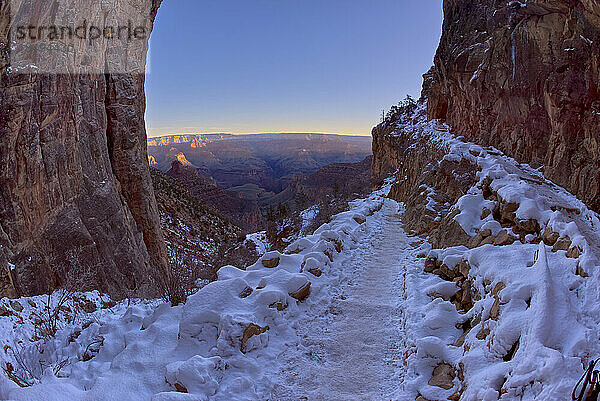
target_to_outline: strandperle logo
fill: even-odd
[[[152,29],[154,8],[153,0],[6,0],[9,7],[0,7],[0,31],[8,32],[9,45],[5,53],[7,58],[6,71],[11,74],[83,74],[130,73],[145,74],[145,70],[149,36]]]
[[[47,40],[47,41],[70,40],[76,39],[87,40],[105,39],[110,40],[114,39],[123,40],[146,40],[148,36],[145,26],[135,26],[131,20],[128,20],[126,25],[110,26],[105,26],[101,27],[89,24],[86,19],[76,26],[60,26],[54,25],[48,26],[22,25],[11,28],[12,37],[18,40],[41,41]]]

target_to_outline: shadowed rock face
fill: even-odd
[[[7,31],[10,12],[5,1],[0,12],[0,231],[0,253],[16,267],[9,275],[15,285],[0,285],[1,294],[38,294],[65,284],[76,284],[79,289],[97,288],[117,297],[129,295],[145,296],[157,294],[157,284],[168,271],[166,252],[150,175],[148,170],[144,118],[145,103],[143,71],[148,40],[129,45],[127,53],[139,61],[135,68],[115,69],[115,73],[99,74],[93,69],[72,74],[15,72],[9,65]],[[79,66],[124,66],[123,55],[105,44],[105,51],[83,47],[77,55]],[[121,19],[127,21],[128,14],[146,15],[151,25],[161,0],[113,0]],[[26,1],[14,1],[12,12]],[[82,8],[81,13],[95,13],[94,9],[86,10]],[[96,2],[105,8],[106,2]]]
[[[252,200],[242,199],[239,195],[224,190],[220,188],[209,178],[200,175],[196,169],[189,166],[184,166],[180,161],[176,160],[172,162],[172,168],[165,174],[177,180],[188,188],[192,196],[203,202],[212,210],[226,218],[247,232],[254,232],[263,229],[265,223],[264,218],[256,201]]]
[[[473,141],[486,145],[493,145],[520,161],[544,166],[545,175],[576,194],[596,211],[600,210],[600,132],[597,128],[600,123],[599,65],[600,61],[600,4],[592,0],[579,1],[565,0],[514,2],[503,0],[444,0],[445,18],[441,42],[435,58],[435,68],[425,76],[425,94],[429,99],[427,116],[444,120],[460,134]]]

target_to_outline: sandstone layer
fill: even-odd
[[[428,99],[428,118],[444,120],[459,134],[471,141],[496,147],[521,162],[528,162],[535,166],[544,166],[544,174],[579,197],[596,211],[600,210],[600,132],[597,128],[600,121],[600,6],[596,1],[550,0],[532,0],[525,2],[493,0],[472,1],[468,0],[444,0],[444,20],[442,37],[435,59],[435,66],[425,77],[425,95]]]
[[[156,295],[162,278],[168,273],[168,262],[147,160],[145,123],[144,68],[148,39],[130,43],[101,42],[76,44],[73,66],[65,65],[67,74],[26,66],[20,70],[11,64],[9,31],[12,15],[22,7],[32,7],[29,1],[3,2],[0,18],[0,207],[0,252],[15,269],[6,271],[11,283],[0,286],[1,295],[28,295],[42,293],[64,285],[103,290],[116,297]],[[99,2],[84,1],[77,10],[71,10],[74,19],[91,14],[125,21],[141,15],[147,18],[151,26],[161,1],[112,0]],[[74,66],[76,73],[67,73]],[[43,7],[53,4],[47,1]]]

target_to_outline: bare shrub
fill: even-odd
[[[38,339],[45,339],[52,338],[55,336],[60,324],[60,315],[68,301],[73,301],[73,292],[66,290],[59,290],[56,297],[54,297],[49,293],[46,297],[43,310],[40,314],[34,312],[33,314],[36,318],[34,321],[35,337]],[[56,298],[56,302],[54,302],[54,298]]]
[[[28,387],[40,381],[44,373],[47,369],[51,369],[55,376],[59,375],[62,369],[69,364],[69,358],[56,359],[54,354],[50,352],[46,348],[47,342],[37,342],[29,345],[18,345],[16,349],[9,347],[5,349],[7,354],[11,355],[15,363],[15,367],[11,362],[5,362],[2,367],[7,377],[21,387]]]
[[[196,289],[195,281],[198,276],[198,264],[191,260],[181,248],[175,248],[170,250],[169,255],[171,269],[164,281],[164,287],[162,291],[164,300],[174,306],[185,303],[187,299]]]
[[[76,293],[87,286],[94,279],[95,274],[90,266],[82,266],[80,262],[81,258],[81,250],[72,250],[67,255],[67,266],[63,270],[63,280],[61,288],[53,294],[47,294],[44,304],[43,312],[39,313],[34,313],[35,336],[39,339],[44,339],[53,338],[64,320],[70,323],[74,323],[75,319],[79,312],[82,312],[80,303],[76,301],[75,297]],[[66,311],[71,313],[64,319],[63,318]]]
[[[104,337],[100,336],[97,336],[87,345],[85,350],[82,355],[82,360],[84,361],[88,361],[92,359],[99,351],[100,349],[104,344]]]
[[[400,122],[404,122],[408,120],[412,115],[415,111],[418,105],[416,100],[409,95],[407,95],[405,99],[401,101],[396,105],[392,106],[388,112],[384,115],[383,122],[387,123]]]
[[[77,292],[89,285],[95,275],[90,267],[82,267],[79,262],[79,254],[75,252],[67,255],[67,265],[61,270],[62,285],[60,289],[51,294],[47,294],[44,299],[41,310],[32,313],[34,333],[29,343],[18,343],[12,346],[4,345],[4,353],[10,357],[12,361],[4,361],[1,367],[7,377],[21,387],[30,386],[40,381],[45,371],[50,369],[55,375],[59,375],[63,368],[69,364],[71,358],[59,356],[58,350],[64,346],[63,342],[56,338],[58,332],[71,324],[75,324],[82,316],[87,315],[83,309],[84,301],[81,297],[77,296]],[[88,351],[98,342],[94,339],[85,349],[89,356],[94,354]],[[69,336],[69,342],[73,342],[77,336]],[[94,321],[87,316],[87,320]]]

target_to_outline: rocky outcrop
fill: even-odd
[[[544,166],[544,174],[579,197],[596,211],[600,210],[600,134],[597,128],[600,121],[600,79],[598,66],[600,62],[600,6],[594,1],[553,0],[549,1],[531,0],[526,2],[489,0],[474,2],[467,0],[444,0],[444,21],[442,38],[435,59],[435,66],[425,77],[425,95],[428,99],[428,116],[432,119],[441,119],[449,124],[459,135],[483,145],[493,145],[521,162],[528,162],[535,166]]]
[[[15,67],[10,52],[19,52],[19,46],[9,47],[10,13],[28,12],[26,2],[14,1],[2,4],[0,23],[0,175],[0,250],[14,267],[12,275],[14,289],[18,294],[31,295],[51,290],[62,285],[76,283],[78,289],[97,288],[116,297],[156,295],[159,281],[168,273],[166,252],[148,166],[145,124],[144,67],[148,39],[129,43],[101,40],[97,43],[78,42],[73,49],[74,63],[63,66],[64,70],[45,70],[49,65]],[[94,15],[126,21],[143,15],[150,29],[161,0],[87,2],[76,10],[62,9],[63,3],[39,2],[42,17],[54,12],[82,19]]]
[[[458,161],[443,160],[446,150],[434,141],[414,123],[425,116],[421,114],[403,116],[396,120],[382,123],[374,128],[372,133],[373,141],[372,182],[376,185],[381,184],[385,178],[394,173],[395,181],[390,192],[389,197],[406,205],[403,221],[408,230],[418,235],[428,235],[433,247],[447,247],[466,243],[469,237],[454,219],[456,214],[449,213],[451,206],[475,184],[478,167],[464,160]]]
[[[243,229],[248,232],[258,231],[264,227],[265,221],[261,211],[256,201],[244,199],[237,194],[223,190],[216,185],[210,178],[202,176],[195,168],[183,165],[180,161],[176,160],[172,162],[172,167],[166,174],[170,177],[176,179],[189,189],[190,193],[197,199],[203,202],[212,210],[218,213]]]

